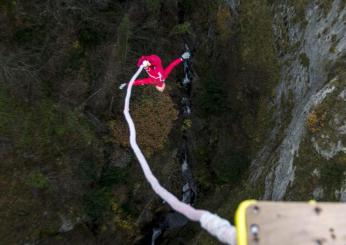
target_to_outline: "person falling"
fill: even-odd
[[[137,63],[138,67],[143,64],[145,70],[149,76],[149,77],[141,79],[135,80],[133,84],[135,86],[147,85],[151,85],[155,86],[158,91],[163,92],[165,88],[165,81],[171,72],[174,68],[185,60],[190,58],[190,52],[185,52],[178,58],[173,61],[165,68],[163,68],[161,60],[159,56],[155,55],[144,56],[140,57]],[[123,89],[128,83],[124,83],[120,85],[119,89]]]

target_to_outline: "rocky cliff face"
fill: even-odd
[[[276,95],[273,105],[276,125],[271,132],[269,140],[252,163],[253,171],[252,181],[257,182],[261,176],[266,178],[259,181],[266,184],[263,198],[276,200],[287,199],[301,199],[306,200],[314,198],[327,200],[332,196],[316,195],[326,188],[323,181],[330,177],[335,189],[328,190],[339,193],[332,200],[339,200],[344,194],[338,190],[343,190],[344,176],[346,168],[344,160],[345,148],[345,138],[343,130],[345,123],[345,106],[342,95],[346,85],[345,70],[346,39],[345,34],[346,30],[345,21],[346,15],[345,2],[338,1],[330,1],[328,8],[324,8],[319,1],[312,1],[304,7],[303,18],[297,21],[297,10],[292,6],[282,3],[274,4],[274,20],[273,24],[274,34],[280,47],[280,52],[282,65],[280,81],[276,89]],[[320,172],[333,167],[336,163],[340,170],[340,178],[332,180],[335,176]],[[306,180],[311,178],[316,179],[312,185],[307,188],[302,186]],[[313,176],[312,165],[325,178]],[[294,195],[299,192],[299,197]]]
[[[237,147],[232,142],[236,141],[239,147],[244,140],[238,133],[244,130],[247,141],[242,147],[249,149],[255,145],[259,146],[252,157],[249,172],[242,170],[236,185],[226,186],[227,190],[218,190],[213,196],[214,200],[223,195],[222,201],[215,201],[211,207],[227,216],[241,200],[252,198],[272,200],[296,200],[305,201],[313,199],[324,201],[345,201],[345,183],[346,173],[345,150],[345,102],[344,98],[346,85],[346,50],[345,27],[346,13],[345,1],[271,1],[268,5],[273,16],[271,29],[280,65],[279,79],[271,85],[272,92],[257,102],[267,108],[263,111],[260,106],[256,109],[257,117],[248,125],[248,115],[237,115],[246,119],[239,123],[232,116],[224,117],[219,121],[209,123],[213,126],[209,133],[212,149],[217,149],[210,165],[212,169]],[[245,13],[244,6],[252,1],[228,1],[231,10],[233,23],[239,22]],[[258,140],[256,133],[251,133],[251,124],[256,124],[256,130],[262,132],[264,127],[265,140]],[[202,235],[198,242],[212,244],[207,236]],[[242,94],[242,99],[246,93],[239,89],[236,94],[229,92],[233,98]],[[236,162],[228,157],[228,164],[236,166]],[[246,31],[246,24],[241,25],[241,33]],[[252,111],[254,106],[250,105],[246,109]],[[240,79],[234,72],[230,76]],[[232,126],[224,125],[232,121]],[[256,32],[256,28],[249,31]],[[260,81],[258,75],[256,82]],[[233,91],[237,89],[235,84]],[[249,178],[245,178],[248,172]]]

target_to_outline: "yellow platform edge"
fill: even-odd
[[[246,211],[249,206],[254,204],[258,202],[255,200],[246,200],[242,202],[241,202],[238,207],[236,211],[235,220],[236,227],[237,233],[237,245],[247,245],[247,236],[248,238],[247,232],[246,215]]]

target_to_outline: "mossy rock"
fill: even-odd
[[[346,109],[346,102],[340,96],[346,84],[343,76],[331,81],[331,85],[335,87],[334,91],[327,95],[324,101],[313,109],[307,119],[307,127],[308,131],[300,145],[298,153],[294,161],[294,165],[296,166],[295,179],[292,186],[289,191],[288,198],[293,198],[296,200],[306,200],[313,199],[317,192],[324,193],[317,197],[325,201],[338,201],[339,196],[334,193],[342,187],[345,178],[346,170],[345,158],[346,154],[345,150],[342,150],[342,146],[346,146],[346,137],[343,133],[342,128],[345,121]],[[319,189],[324,191],[316,191]]]

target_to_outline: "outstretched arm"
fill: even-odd
[[[164,74],[165,78],[167,78],[171,72],[175,67],[181,63],[182,63],[183,59],[182,58],[178,58],[176,59],[167,66],[164,70]]]

